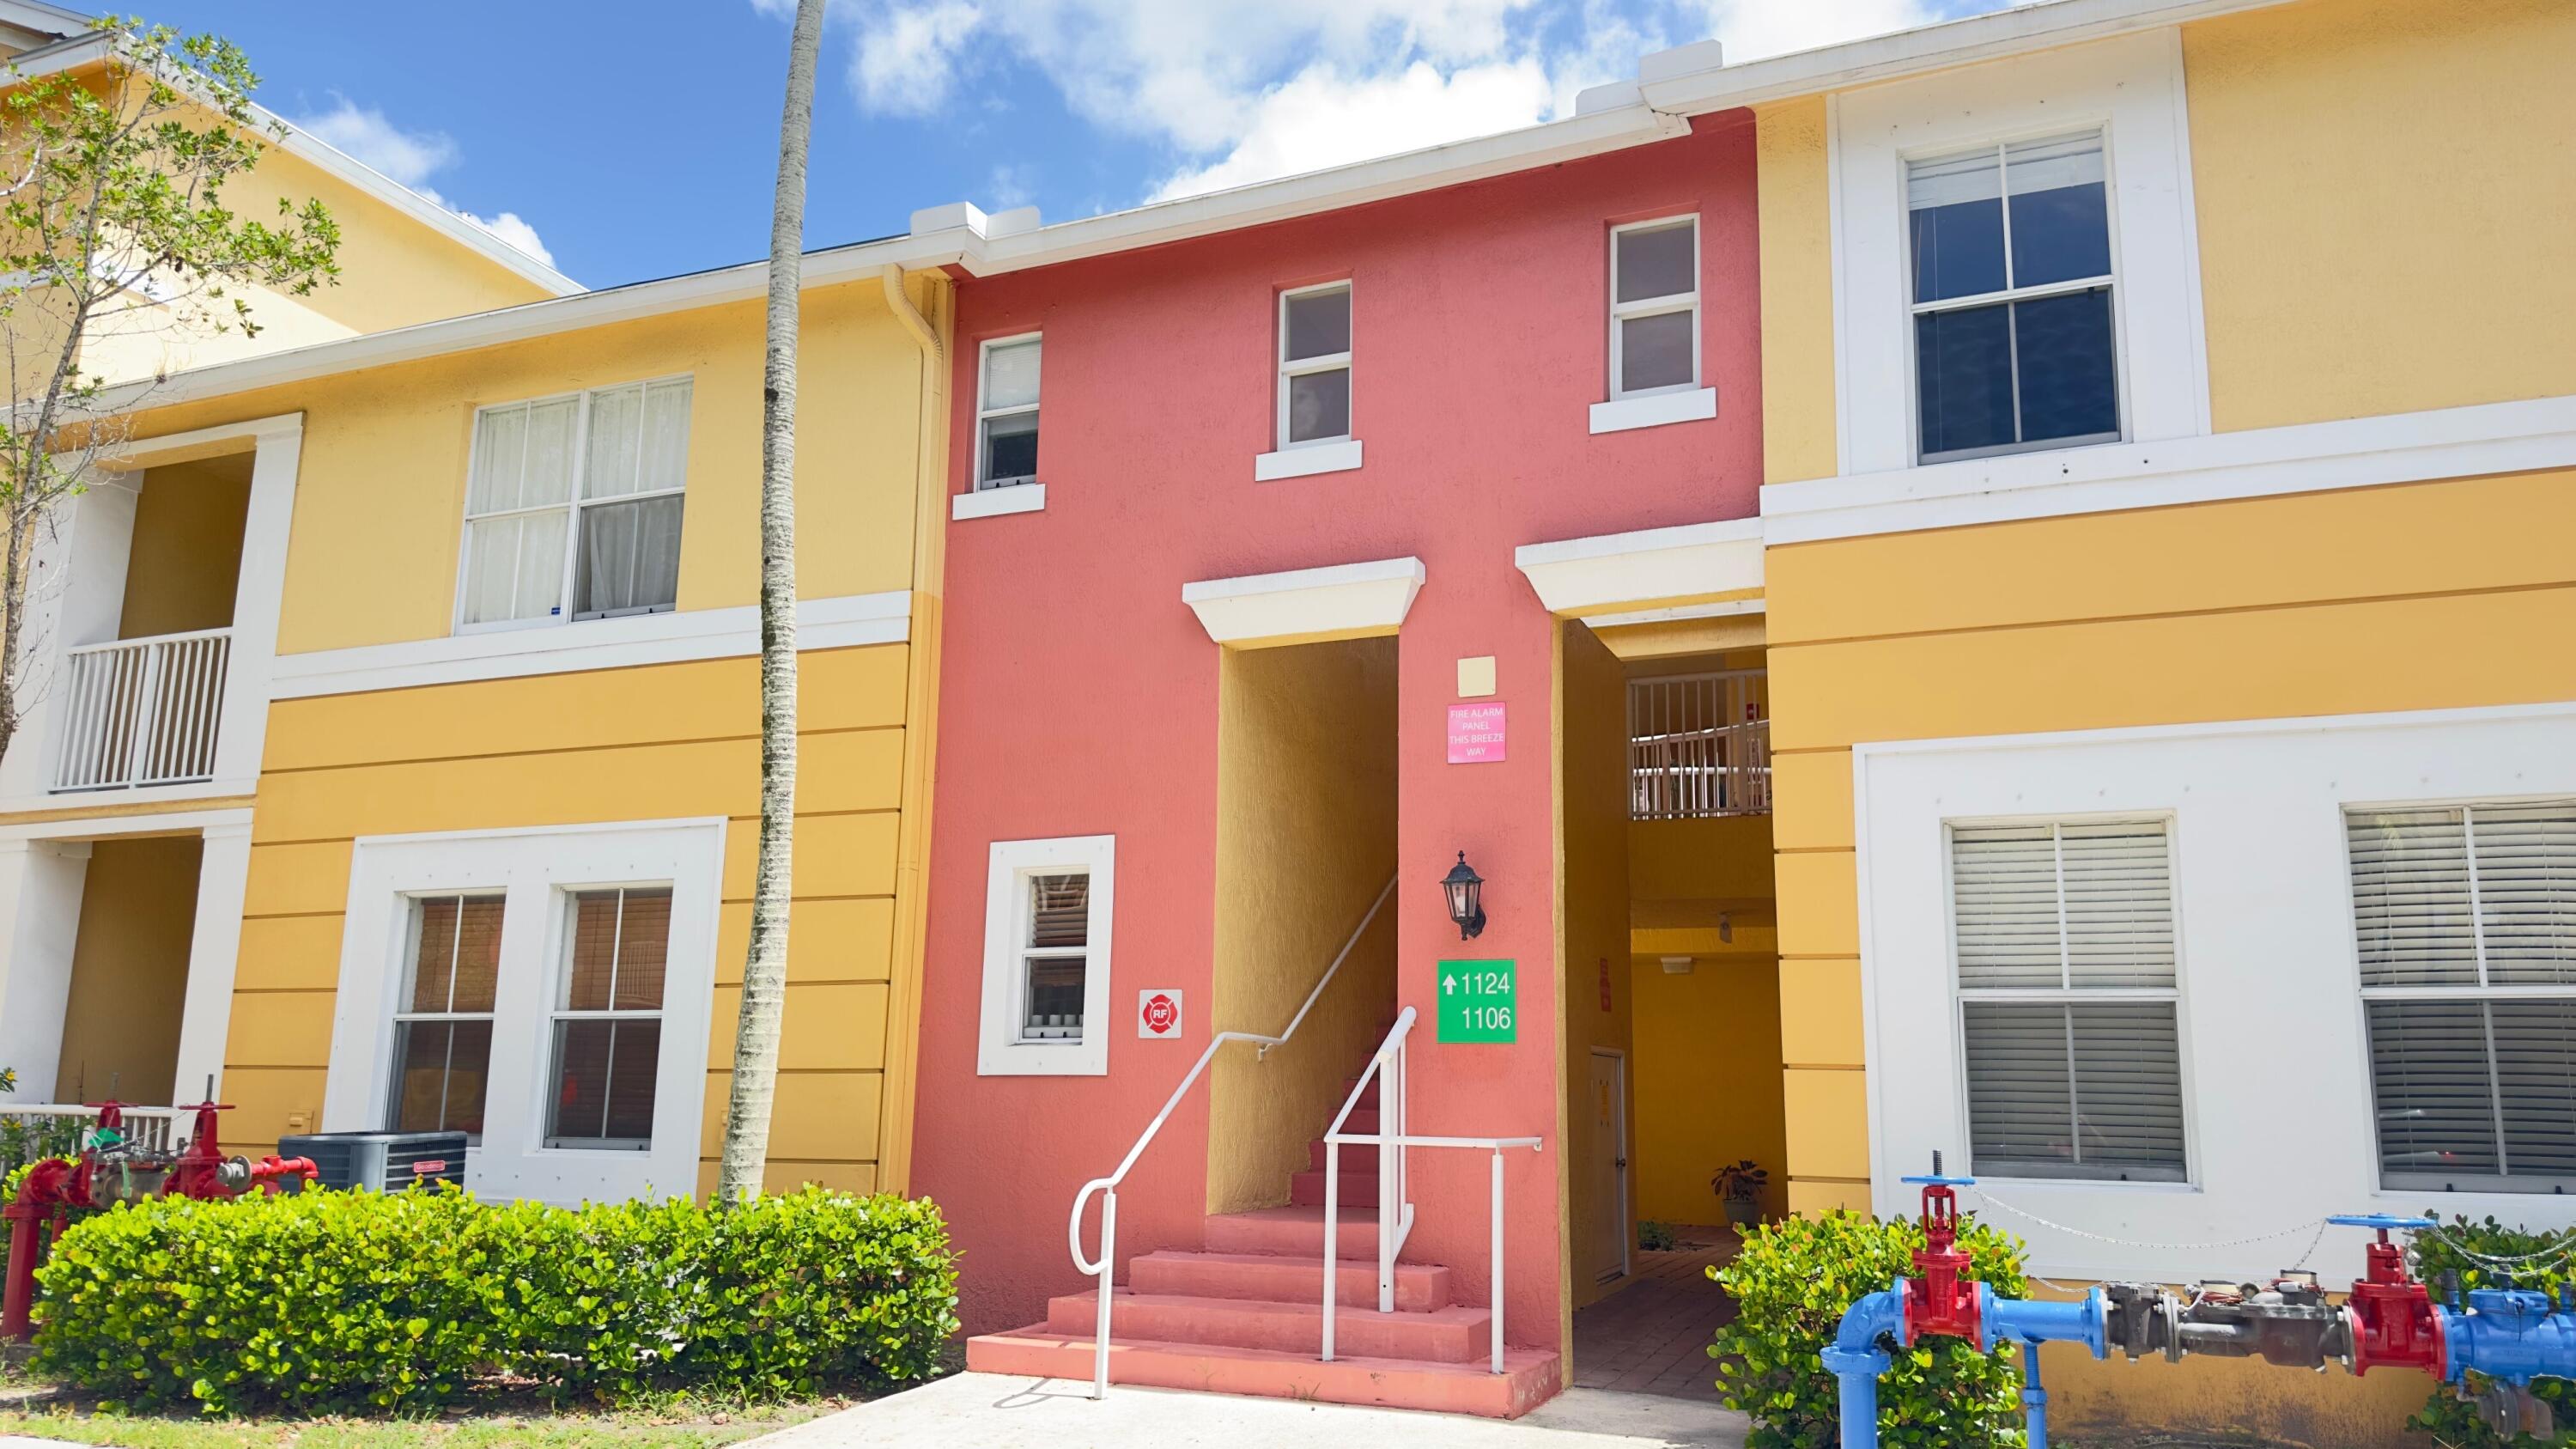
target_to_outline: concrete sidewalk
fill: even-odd
[[[1088,1383],[966,1372],[750,1442],[759,1449],[857,1449],[861,1446],[936,1446],[941,1449],[1346,1449],[1356,1444],[1402,1443],[1409,1449],[1742,1449],[1745,1416],[1690,1399],[1570,1389],[1521,1420],[1507,1421],[1340,1405],[1113,1386],[1104,1402],[1091,1402]]]

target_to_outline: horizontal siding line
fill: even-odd
[[[1780,958],[1784,962],[1826,961],[1837,962],[1858,961],[1858,953],[1846,951],[1825,953],[1783,953]]]
[[[268,1071],[309,1071],[319,1073],[327,1072],[327,1065],[307,1066],[292,1064],[249,1062],[236,1063],[227,1062],[223,1070]]]
[[[1856,854],[1856,845],[1844,845],[1820,846],[1779,846],[1774,849],[1774,855]]]
[[[1772,653],[1803,648],[2129,623],[2221,617],[2238,615],[2497,596],[2576,589],[2576,579],[2551,582],[2234,605],[2207,608],[2074,617],[1772,642],[1767,646]],[[1779,748],[1774,755],[1791,751]]]
[[[1855,1063],[1816,1063],[1784,1062],[1782,1070],[1787,1071],[1849,1072],[1861,1072],[1866,1070],[1865,1064]]]
[[[290,986],[246,986],[236,985],[231,993],[237,996],[248,995],[336,995],[337,985],[304,987]]]
[[[255,840],[252,846],[253,850],[273,846],[295,846],[345,844],[354,844],[355,836],[326,837]]]
[[[296,912],[266,912],[260,913],[244,912],[241,919],[246,922],[256,920],[280,920],[337,918],[346,916],[346,909]]]
[[[790,895],[791,905],[797,902],[894,900],[894,892],[872,892],[810,895],[799,893]],[[754,897],[722,897],[719,905],[749,905],[754,903]]]
[[[818,1166],[878,1166],[880,1160],[873,1157],[847,1158],[786,1158],[772,1155],[763,1159],[767,1165]],[[721,1158],[714,1156],[701,1156],[697,1161],[703,1166],[720,1164]]]
[[[512,750],[498,750],[445,755],[359,760],[333,764],[263,766],[262,775],[297,775],[338,771],[493,760],[728,743],[757,743],[761,735],[754,733],[557,746]],[[899,722],[887,724],[798,729],[799,739],[886,732],[900,733],[904,726]]]
[[[553,669],[532,673],[347,690],[328,694],[302,695],[273,701],[272,708],[281,710],[309,704],[323,705],[342,700],[373,695],[415,692],[423,690],[469,689],[482,685],[660,669],[676,669],[698,664],[713,664],[760,657],[756,651],[749,654],[655,661],[581,669]],[[864,650],[910,647],[909,639],[798,649],[799,660]],[[365,648],[378,646],[352,645],[298,653],[321,653],[343,648]]]
[[[1866,1186],[1870,1186],[1870,1179],[1862,1177],[1830,1176],[1803,1174],[1791,1172],[1788,1179],[1794,1183],[1809,1183]]]
[[[776,1069],[779,1076],[883,1076],[885,1068],[878,1066],[843,1068],[793,1068],[781,1067]],[[731,1067],[710,1065],[707,1069],[708,1076],[731,1076]]]
[[[864,978],[835,978],[811,980],[790,980],[785,984],[790,988],[807,986],[889,985],[891,978],[884,977]],[[729,980],[719,980],[713,983],[716,989],[736,989],[742,985],[741,979],[737,978]]]
[[[1850,754],[1853,747],[1847,744],[1841,745],[1798,746],[1776,746],[1770,752],[1774,760],[1786,755],[1809,755]]]
[[[862,807],[838,810],[797,811],[793,817],[798,820],[883,815],[901,815],[901,806],[883,806],[879,807]],[[729,815],[725,817],[729,822],[743,823],[760,821],[761,816],[756,812]]]

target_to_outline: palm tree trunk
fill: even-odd
[[[825,0],[799,0],[792,35],[774,207],[767,300],[761,504],[761,820],[750,938],[740,1002],[728,1110],[717,1183],[718,1201],[730,1205],[760,1192],[773,1107],[785,983],[797,762],[797,690],[794,471],[801,254],[815,76]]]

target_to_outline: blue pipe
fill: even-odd
[[[2457,1385],[2467,1371],[2525,1387],[2535,1377],[2576,1378],[2576,1317],[2554,1311],[2548,1294],[2526,1290],[2478,1289],[2468,1293],[2469,1312],[2437,1307],[2445,1336],[2445,1381]]]
[[[2025,1381],[2021,1396],[2026,1408],[2026,1449],[2047,1449],[2047,1434],[2045,1417],[2046,1393],[2041,1386],[2040,1367],[2036,1341],[2025,1339],[2023,1343],[2023,1365]]]
[[[1867,1294],[1850,1306],[1840,1322],[1835,1342],[1821,1353],[1823,1365],[1838,1377],[1841,1449],[1877,1449],[1877,1388],[1879,1376],[1891,1366],[1890,1357],[1876,1346],[1880,1336],[1902,1332],[1903,1315],[1902,1279],[1891,1289]]]

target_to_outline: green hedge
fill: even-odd
[[[2440,1229],[2440,1235],[2416,1234],[2413,1239],[2419,1273],[2439,1300],[2444,1291],[2443,1273],[2458,1272],[2463,1293],[2476,1288],[2524,1288],[2559,1295],[2570,1281],[2569,1251],[2576,1251],[2576,1233],[2561,1231],[2536,1232],[2504,1225],[2491,1216],[2478,1223],[2456,1215]],[[2530,1392],[2552,1405],[2560,1432],[2548,1441],[2529,1434],[2498,1435],[2479,1419],[2475,1404],[2459,1400],[2448,1387],[2435,1387],[2422,1410],[2408,1419],[2408,1428],[2430,1435],[2435,1444],[2457,1449],[2526,1449],[2543,1444],[2576,1445],[2576,1382],[2549,1377],[2533,1380]],[[2544,1255],[2506,1270],[2477,1262],[2468,1253],[2501,1260]],[[2482,1386],[2484,1377],[2469,1376]],[[2428,1209],[2424,1216],[2440,1218]]]
[[[97,1214],[73,1226],[39,1272],[37,1370],[117,1402],[149,1406],[194,1400],[208,1410],[414,1410],[454,1401],[482,1385],[514,1381],[552,1398],[617,1403],[678,1391],[753,1398],[874,1389],[930,1376],[957,1325],[954,1263],[943,1222],[933,1203],[809,1190],[724,1210],[680,1200],[557,1209],[534,1203],[490,1204],[447,1189],[389,1194],[321,1192],[210,1202],[169,1199]]]
[[[1747,1449],[1830,1449],[1839,1442],[1839,1384],[1820,1360],[1850,1303],[1913,1272],[1912,1254],[1924,1246],[1923,1230],[1916,1219],[1879,1220],[1837,1210],[1818,1217],[1787,1219],[1747,1231],[1735,1260],[1710,1274],[1736,1300],[1737,1317],[1718,1332],[1709,1354],[1718,1360],[1718,1384],[1728,1405],[1753,1417]],[[2023,1441],[2019,1368],[2010,1345],[1982,1355],[1962,1340],[1936,1339],[1893,1353],[1894,1363],[1879,1385],[1880,1443],[1886,1446],[2020,1445]],[[1970,1279],[1992,1284],[1999,1296],[2025,1296],[2022,1244],[2000,1230],[1963,1217],[1958,1245],[1971,1255]]]

